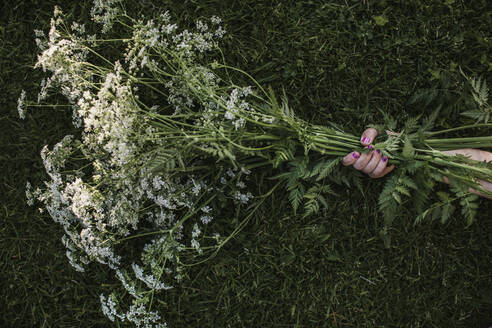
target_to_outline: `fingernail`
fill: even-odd
[[[383,156],[382,159],[383,162],[386,162],[387,161],[387,157],[385,156]]]
[[[358,158],[359,156],[357,153],[353,153],[352,155],[354,158]]]
[[[367,148],[369,149],[373,149],[373,146],[372,145],[368,145]]]
[[[379,155],[381,151],[378,149],[376,151]]]
[[[369,142],[369,138],[368,137],[364,137],[362,140],[363,143],[368,143]]]

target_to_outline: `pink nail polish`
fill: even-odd
[[[368,143],[369,142],[369,138],[368,137],[364,137],[362,140],[363,143]]]
[[[373,146],[372,145],[368,145],[367,148],[369,149],[373,149]]]
[[[382,159],[383,162],[386,162],[387,161],[387,157],[385,156],[383,156]]]
[[[356,153],[352,153],[354,154],[352,155],[354,158],[358,158],[360,156]]]
[[[376,151],[379,155],[381,151],[378,149]]]

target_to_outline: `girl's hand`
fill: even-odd
[[[379,150],[374,148],[371,144],[375,139],[378,134],[377,130],[373,128],[368,128],[363,133],[361,137],[361,144],[368,147],[371,151],[367,154],[360,154],[355,151],[350,153],[342,159],[342,163],[344,166],[353,165],[354,168],[367,174],[372,178],[379,178],[384,176],[389,173],[394,169],[394,164],[387,168],[388,160],[387,156],[382,156]]]

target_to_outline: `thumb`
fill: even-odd
[[[361,140],[361,144],[366,146],[370,144],[374,141],[378,134],[378,131],[374,128],[368,128],[362,133]]]

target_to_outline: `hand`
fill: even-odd
[[[368,128],[363,133],[361,137],[361,144],[368,147],[372,151],[368,154],[360,154],[355,151],[350,153],[342,159],[342,163],[344,166],[353,165],[354,168],[367,174],[372,178],[379,178],[384,176],[389,173],[394,169],[394,164],[387,168],[388,160],[387,156],[382,156],[379,150],[375,149],[371,144],[375,139],[378,134],[377,130],[373,128]]]

